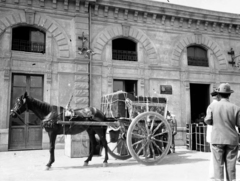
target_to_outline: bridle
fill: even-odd
[[[16,114],[19,119],[24,125],[29,125],[27,124],[26,124],[24,120],[21,118],[20,114],[16,113],[18,112],[12,109],[11,111],[11,115],[12,113]],[[28,106],[25,102],[25,107],[27,112],[29,112]],[[22,104],[20,108],[17,109],[21,109],[23,105]]]

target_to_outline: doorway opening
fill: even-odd
[[[137,96],[137,81],[135,80],[122,80],[114,79],[113,82],[113,92],[116,92],[121,90],[133,95],[133,96]]]
[[[209,95],[210,85],[208,84],[190,84],[190,91],[191,109],[191,123],[199,123],[199,117],[206,114],[206,110],[210,102],[209,97],[210,97]]]
[[[9,142],[9,150],[17,150],[38,149],[42,149],[42,131],[41,120],[31,111],[26,111],[19,116],[25,121],[23,122],[18,118],[14,118],[10,117],[9,124],[10,131]],[[26,90],[29,94],[29,95],[42,101],[43,99],[43,75],[17,74],[13,74],[12,79],[11,103],[11,108],[13,107],[15,102],[17,98],[24,94]]]

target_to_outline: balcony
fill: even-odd
[[[188,56],[188,65],[191,66],[197,66],[208,67],[209,66],[208,63],[208,59],[204,58],[194,57]]]
[[[45,43],[35,42],[33,42],[25,40],[13,39],[12,44],[12,50],[22,51],[29,52],[41,53],[45,53]]]
[[[115,50],[113,49],[112,59],[114,60],[118,60],[131,61],[137,61],[137,52],[135,51],[119,50]]]

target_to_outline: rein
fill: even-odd
[[[16,114],[19,119],[23,124],[27,126],[28,124],[25,123],[25,122],[20,116],[17,112],[12,110],[13,113]]]

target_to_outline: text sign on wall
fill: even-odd
[[[160,93],[163,94],[172,94],[172,86],[170,85],[160,85]]]

